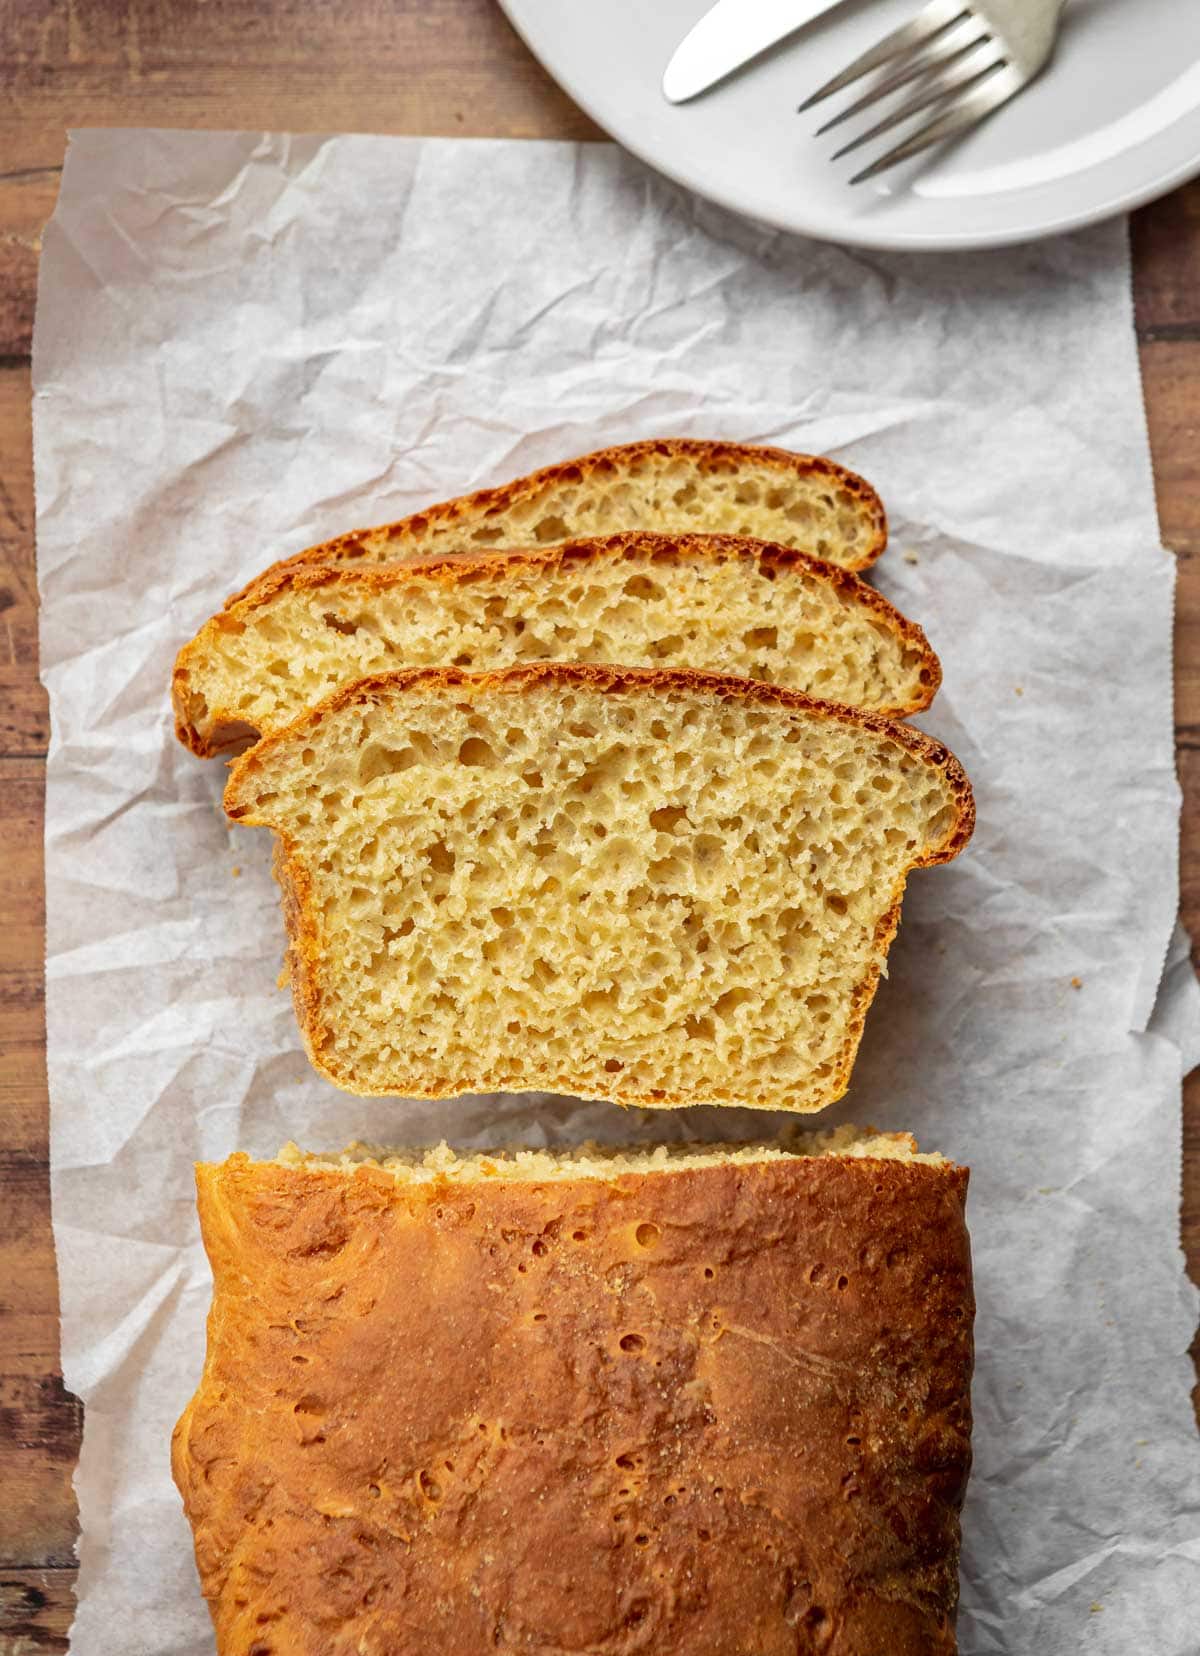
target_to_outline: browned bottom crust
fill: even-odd
[[[768,1161],[558,1181],[401,1182],[374,1166],[350,1173],[235,1158],[199,1169],[200,1213],[216,1285],[204,1381],[177,1428],[172,1452],[222,1656],[409,1656],[414,1653],[652,1656],[952,1656],[960,1506],[968,1468],[973,1309],[962,1168],[855,1158]]]

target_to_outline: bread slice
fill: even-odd
[[[212,618],[178,656],[172,681],[177,735],[203,757],[276,730],[336,688],[361,677],[402,666],[447,665],[491,670],[523,661],[558,659],[625,665],[682,665],[762,679],[853,705],[900,716],[928,706],[940,681],[940,666],[923,633],[856,576],[798,551],[742,538],[635,532],[530,551],[419,563],[299,566],[282,570],[247,597]]]
[[[197,1169],[200,1221],[215,1283],[203,1377],[173,1436],[172,1455],[221,1656],[263,1652],[622,1653],[627,1656],[720,1656],[835,1651],[847,1656],[954,1656],[960,1508],[970,1464],[973,1303],[963,1168],[912,1152],[906,1140],[842,1133],[794,1146],[456,1157],[444,1147],[426,1156],[233,1158]]]
[[[493,1090],[566,1092],[636,1105],[737,1104],[816,1111],[844,1092],[910,869],[953,858],[970,835],[974,808],[965,774],[944,747],[908,727],[753,681],[689,672],[540,664],[486,674],[430,669],[381,676],[344,689],[235,761],[224,799],[231,818],[276,829],[294,999],[312,1062],[349,1092],[434,1097]]]
[[[873,563],[886,547],[887,527],[883,505],[869,483],[831,460],[768,447],[677,438],[634,442],[605,449],[541,469],[510,483],[433,505],[398,522],[351,532],[306,550],[284,563],[385,562],[543,545],[627,530],[742,535],[798,548],[848,569],[861,570]]]

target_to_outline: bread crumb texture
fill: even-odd
[[[911,867],[952,858],[969,837],[974,813],[968,783],[951,754],[919,732],[764,686],[706,675],[546,665],[484,675],[432,671],[391,675],[341,692],[235,762],[225,798],[231,817],[275,828],[293,994],[314,1064],[355,1093],[442,1097],[470,1091],[549,1090],[643,1105],[740,1104],[810,1111],[843,1092]]]
[[[293,567],[211,619],[179,656],[172,684],[179,736],[199,754],[208,755],[280,728],[342,684],[395,668],[445,664],[486,671],[526,661],[565,660],[639,666],[685,666],[760,679],[849,704],[897,715],[927,707],[940,683],[940,666],[923,633],[856,576],[783,547],[728,537],[649,534],[640,532],[499,556],[414,563]]]
[[[393,1656],[416,1651],[492,1656],[498,1651],[580,1656],[954,1656],[960,1504],[968,1471],[973,1309],[964,1207],[966,1171],[946,1164],[848,1154],[739,1158],[713,1150],[707,1162],[643,1172],[611,1161],[605,1177],[408,1179],[373,1164],[255,1163],[241,1155],[198,1170],[201,1225],[215,1280],[204,1376],[174,1435],[173,1459],[222,1656]]]
[[[569,540],[637,529],[749,536],[797,548],[854,571],[866,568],[878,558],[887,544],[887,519],[879,496],[865,480],[830,460],[769,447],[668,437],[615,446],[541,469],[504,485],[442,502],[397,522],[345,534],[304,551],[286,563],[387,562],[555,544]]]
[[[354,1142],[334,1156],[305,1152],[292,1143],[283,1146],[275,1160],[282,1166],[350,1172],[361,1165],[378,1168],[405,1182],[519,1180],[553,1181],[583,1178],[613,1179],[624,1174],[641,1175],[810,1157],[835,1156],[892,1160],[936,1166],[947,1165],[941,1153],[920,1153],[912,1136],[906,1133],[884,1134],[847,1125],[824,1132],[806,1133],[794,1130],[770,1143],[696,1145],[691,1143],[659,1144],[643,1147],[612,1147],[591,1142],[568,1148],[510,1148],[484,1152],[456,1152],[446,1142],[424,1149],[380,1148]]]

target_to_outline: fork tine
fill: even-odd
[[[909,52],[970,14],[965,0],[931,0],[912,21],[886,36],[873,48],[863,54],[798,106],[798,112],[802,113],[872,70],[902,53]]]
[[[896,109],[836,151],[831,159],[835,160],[851,152],[954,94],[967,91],[978,83],[993,76],[1004,63],[1003,49],[993,39],[982,43],[983,50],[975,49],[964,57],[951,63],[919,84],[914,93]]]
[[[1023,89],[1026,81],[1015,68],[1008,65],[956,99],[951,106],[918,131],[851,178],[851,185],[865,182],[930,147],[959,135],[977,125],[1001,107]]]
[[[815,136],[821,136],[940,65],[955,61],[988,39],[987,28],[972,15],[962,26],[956,24],[930,41],[921,53],[908,55],[891,74],[872,84],[866,92],[817,128]]]

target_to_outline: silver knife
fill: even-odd
[[[662,91],[667,100],[676,104],[691,99],[783,39],[843,2],[843,0],[718,0],[679,44],[664,73]]]

